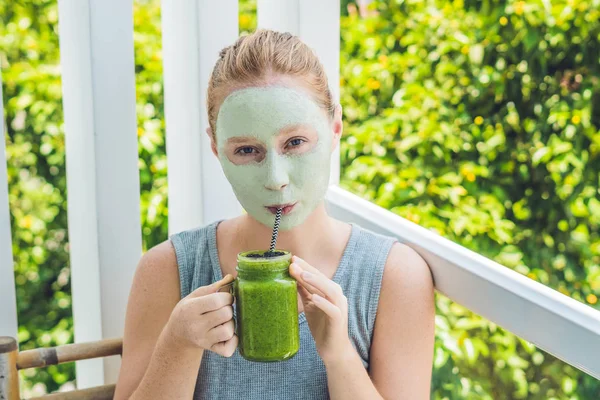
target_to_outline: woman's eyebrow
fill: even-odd
[[[295,124],[289,125],[281,129],[276,135],[276,136],[280,136],[299,130],[303,130],[310,129],[312,125],[305,123],[299,123]]]
[[[228,144],[229,143],[235,144],[238,143],[246,143],[249,141],[255,141],[256,139],[252,137],[235,137],[227,139]]]

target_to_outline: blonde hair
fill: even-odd
[[[271,77],[286,76],[300,78],[313,93],[315,101],[333,117],[336,105],[333,100],[328,84],[326,73],[318,58],[312,50],[296,36],[289,33],[261,29],[249,35],[242,36],[232,45],[221,50],[219,57],[213,69],[209,82],[207,93],[207,105],[209,124],[214,136],[216,132],[216,120],[219,108],[225,97],[235,88],[266,85]]]

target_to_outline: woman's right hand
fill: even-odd
[[[217,292],[222,286],[232,282],[233,278],[230,274],[221,280],[207,286],[200,287],[178,302],[171,314],[167,326],[169,335],[177,342],[187,347],[209,350],[226,357],[231,357],[237,348],[238,339],[234,331],[233,310],[232,306],[234,298],[229,292]]]

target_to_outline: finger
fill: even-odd
[[[305,288],[301,285],[298,285],[298,292],[303,303],[305,305],[311,300],[312,296],[312,294]]]
[[[229,340],[233,337],[235,333],[234,326],[234,322],[231,320],[223,324],[216,326],[208,331],[207,338],[211,343],[215,343],[224,342]]]
[[[327,278],[323,276],[316,275],[306,271],[302,275],[301,284],[308,288],[313,287],[312,293],[317,294],[323,294],[323,298],[324,297],[331,301],[336,302],[339,297],[343,295],[342,291],[338,284]]]
[[[214,293],[205,297],[203,302],[202,313],[206,313],[217,310],[229,305],[233,304],[233,296],[229,293]]]
[[[340,286],[336,283],[317,270],[317,273],[312,272],[315,268],[310,266],[305,262],[298,258],[299,262],[298,263],[294,262],[290,267],[290,271],[294,272],[294,278],[298,280],[303,286],[313,293],[320,293],[330,300],[335,301],[343,294]],[[303,270],[302,274],[298,272],[299,268]]]
[[[238,345],[238,338],[235,334],[232,338],[227,341],[223,342],[216,343],[212,346],[210,350],[225,357],[231,357],[234,353]]]
[[[324,297],[326,296],[319,290],[313,286],[305,282],[299,281],[298,282],[298,287],[302,287],[303,288],[309,293],[312,295],[314,293],[318,294]]]
[[[191,306],[194,307],[194,311],[197,310],[198,314],[205,314],[210,312],[215,311],[229,305],[233,304],[233,296],[229,293],[213,293],[202,297],[190,299]]]
[[[193,298],[200,297],[208,295],[216,292],[223,286],[231,283],[234,279],[233,275],[227,274],[224,278],[219,281],[213,283],[209,285],[200,287],[195,290],[186,297]]]
[[[308,271],[315,274],[319,274],[324,276],[321,271],[320,271],[301,258],[297,256],[293,256],[292,258],[292,262],[300,267],[304,270]]]
[[[233,319],[233,309],[229,304],[219,309],[205,314],[209,319],[208,325],[212,328],[225,323]]]
[[[315,293],[312,297],[311,301],[313,305],[321,310],[330,318],[336,320],[341,316],[341,312],[340,308],[335,305],[328,300],[322,297]]]
[[[303,269],[296,263],[291,263],[289,267],[289,272],[292,277],[297,280],[299,280],[301,279],[301,275],[303,271]]]

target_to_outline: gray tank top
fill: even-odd
[[[250,362],[242,358],[237,350],[232,357],[226,358],[206,350],[200,366],[193,399],[329,399],[325,367],[317,352],[305,315],[301,312],[299,316],[300,338],[300,351],[291,359],[283,362],[271,363]],[[369,369],[369,356],[384,267],[389,251],[396,239],[379,235],[352,223],[351,234],[333,280],[340,284],[348,300],[348,322],[349,336],[365,367]],[[216,243],[217,221],[207,226],[174,234],[171,238],[176,254],[180,277],[181,299],[199,287],[210,284],[222,278]]]

